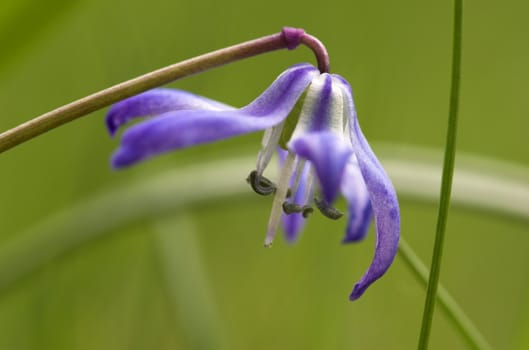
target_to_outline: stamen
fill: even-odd
[[[333,207],[323,199],[314,198],[314,203],[315,201],[316,206],[323,215],[331,219],[336,220],[342,217],[343,213],[337,209]]]
[[[296,194],[297,193],[301,177],[302,174],[304,169],[305,163],[306,162],[305,159],[299,159],[295,170],[296,173],[294,183],[291,189],[292,194]]]
[[[258,175],[257,170],[253,170],[249,175],[246,180],[251,186],[254,191],[259,194],[264,196],[269,195],[275,193],[276,189],[276,185],[272,181],[261,175]]]
[[[273,202],[264,245],[267,247],[271,246],[280,222],[283,204],[285,200],[288,189],[289,181],[294,170],[295,160],[295,155],[289,151],[287,155],[281,171]]]
[[[306,187],[305,198],[304,203],[305,201],[305,206],[310,206],[310,204],[314,195],[315,181],[314,170],[313,166],[309,164],[308,175],[307,173],[306,183]]]
[[[284,121],[279,124],[275,126],[270,129],[265,130],[262,141],[262,147],[257,157],[257,162],[256,169],[258,174],[262,175],[265,169],[271,160],[272,156],[275,152],[278,145],[279,141],[285,123]]]

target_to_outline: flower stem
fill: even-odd
[[[310,48],[315,54],[320,71],[325,72],[329,71],[329,61],[327,52],[319,40],[300,29],[285,27],[281,32],[221,49],[177,63],[154,71],[110,87],[53,110],[17,126],[0,134],[0,153],[1,153],[59,126],[91,113],[126,98],[184,77],[192,75],[219,66],[264,53],[287,48],[291,50],[302,44]]]
[[[454,0],[454,7],[453,40],[452,63],[451,88],[449,113],[444,160],[438,216],[437,223],[435,241],[434,245],[426,298],[418,347],[419,350],[427,349],[430,333],[439,281],[444,239],[445,235],[445,230],[450,200],[455,157],[459,97],[460,77],[462,34],[463,0]]]

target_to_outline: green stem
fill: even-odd
[[[440,274],[441,265],[446,223],[450,201],[454,166],[456,145],[457,123],[459,100],[460,74],[461,58],[462,32],[463,0],[454,0],[454,7],[453,41],[450,104],[446,142],[439,207],[435,241],[433,251],[431,267],[419,341],[418,349],[423,350],[428,348],[428,344],[433,316]]]
[[[318,39],[303,32],[303,30],[285,27],[282,32],[242,43],[218,50],[165,67],[113,86],[90,95],[46,113],[0,134],[0,153],[12,148],[59,126],[91,113],[126,98],[184,77],[192,75],[216,67],[257,55],[285,48],[292,49],[301,44],[310,48],[314,53],[318,62],[319,69],[323,72],[329,70],[329,62],[328,55],[324,46]],[[298,38],[293,38],[288,35],[293,32],[298,33]]]
[[[481,349],[488,350],[492,349],[484,337],[456,301],[442,285],[439,285],[437,299],[441,307],[445,313],[460,332],[471,347],[475,349]],[[406,241],[401,237],[399,244],[399,252],[404,261],[414,273],[418,280],[426,286],[428,279],[428,272],[427,268]]]

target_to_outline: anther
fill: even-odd
[[[314,200],[316,206],[322,214],[328,218],[335,220],[336,220],[343,216],[343,213],[337,209],[333,207],[328,203],[325,200],[316,198]]]
[[[271,181],[262,175],[258,175],[257,170],[253,170],[249,175],[246,180],[250,185],[255,192],[261,195],[269,195],[275,193],[276,189],[276,185]]]
[[[303,210],[303,208],[299,205],[292,203],[286,202],[286,201],[282,203],[283,212],[287,215],[295,213],[301,213]]]
[[[303,218],[308,218],[310,214],[312,214],[314,210],[311,206],[307,205],[306,205],[302,207],[302,214]]]

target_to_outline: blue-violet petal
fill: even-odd
[[[109,133],[113,136],[119,127],[125,124],[130,120],[134,118],[157,115],[171,111],[195,109],[214,110],[229,110],[234,108],[222,103],[184,91],[175,89],[160,88],[156,88],[126,99],[115,104],[111,107],[106,117],[106,122]]]
[[[344,90],[347,113],[351,118],[349,123],[353,148],[358,164],[369,194],[375,219],[376,233],[376,244],[374,257],[368,269],[360,281],[356,283],[350,296],[350,300],[357,300],[371,284],[383,275],[391,265],[396,255],[400,236],[400,212],[396,193],[391,181],[371,149],[361,130],[357,119],[352,97],[352,92],[350,87],[344,79]]]
[[[331,203],[335,200],[340,191],[340,186],[345,167],[352,153],[351,147],[343,138],[332,132],[314,132],[304,134],[289,142],[288,146],[298,155],[312,163],[314,167],[320,186],[323,198],[326,202]]]
[[[348,203],[348,215],[345,236],[342,241],[343,243],[356,242],[364,239],[368,231],[372,218],[373,213],[368,191],[359,168],[355,157],[351,157],[345,168],[344,176],[341,185],[342,194]]]

